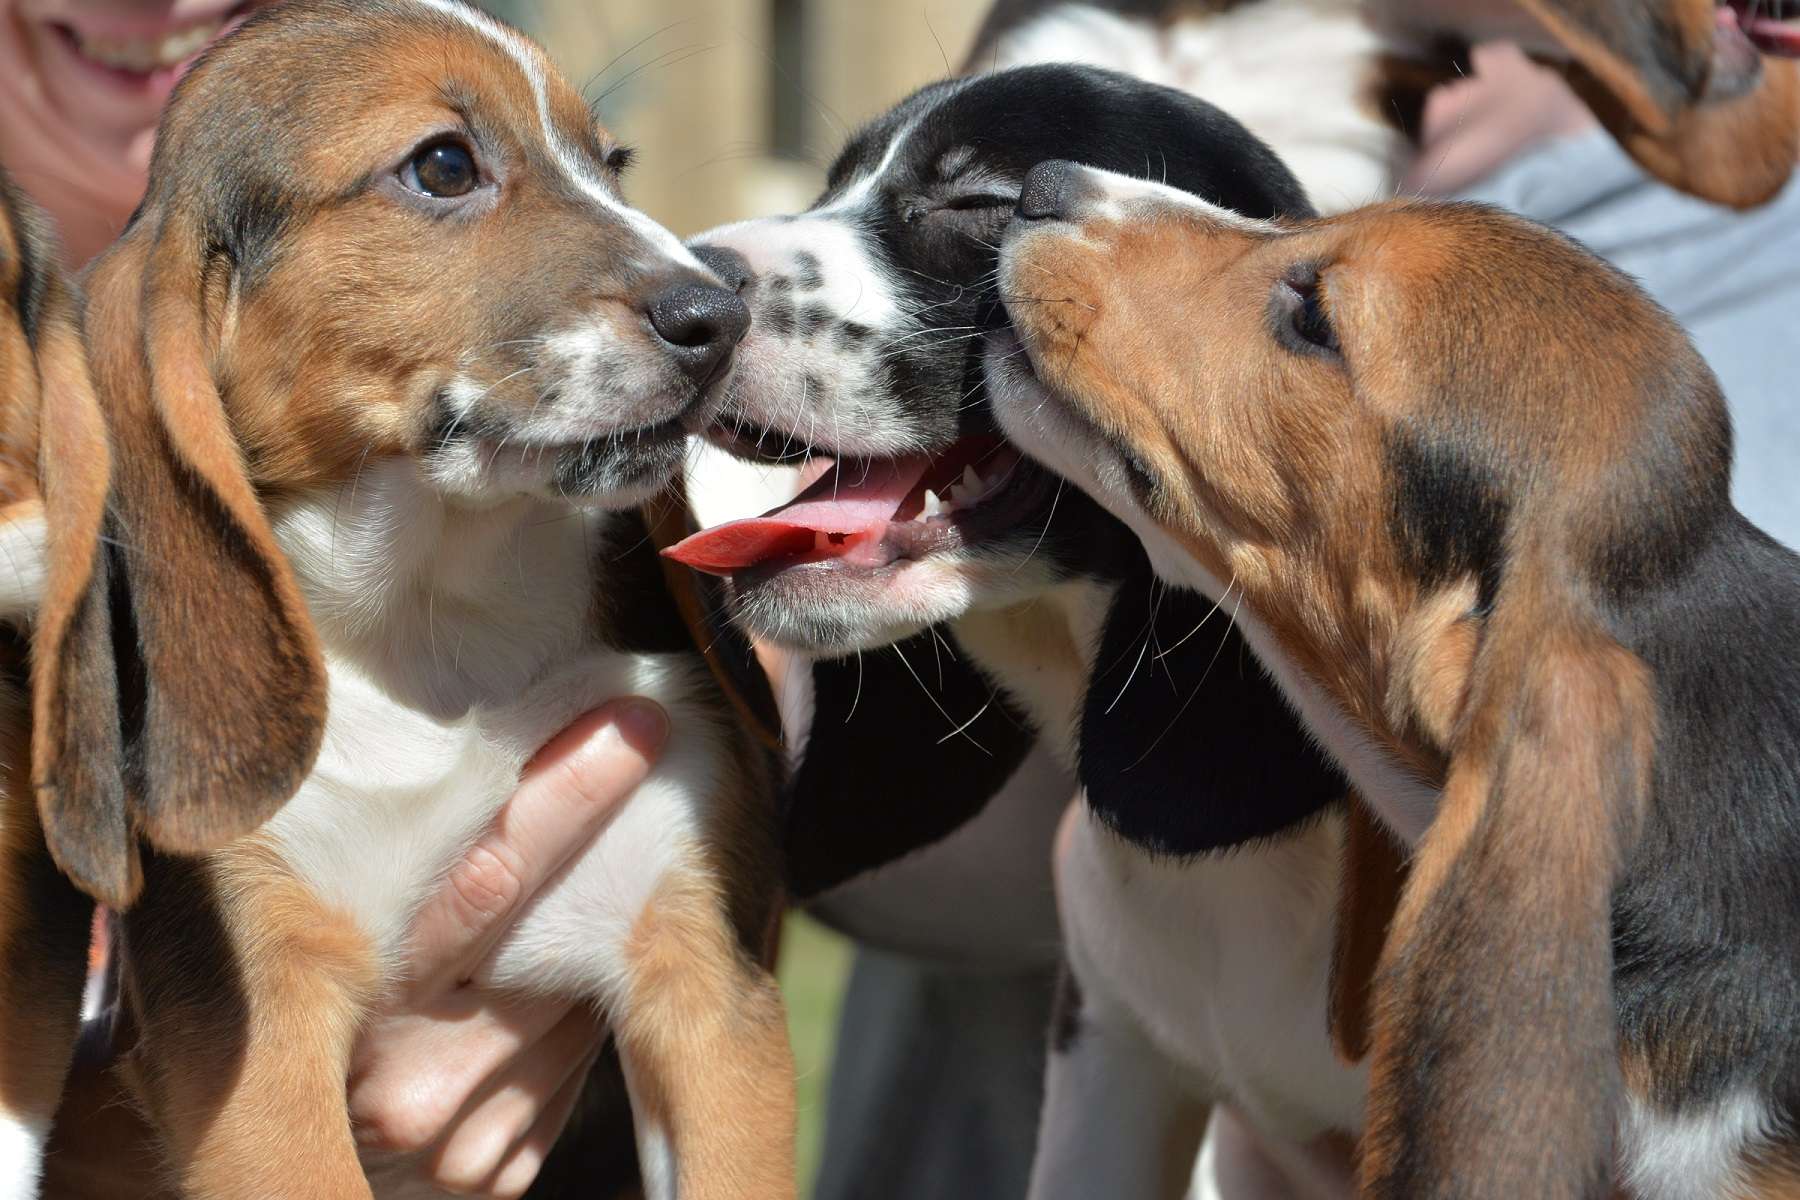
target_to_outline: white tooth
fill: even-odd
[[[924,494],[924,503],[919,518],[923,520],[940,515],[948,511],[948,507],[931,489],[927,489]]]
[[[979,474],[975,471],[972,465],[966,465],[962,477],[962,483],[972,497],[979,497],[984,494],[986,485]]]
[[[223,21],[212,21],[181,30],[156,39],[139,39],[96,36],[80,38],[79,47],[85,56],[104,65],[140,73],[177,66],[201,50],[223,27]]]
[[[952,485],[949,491],[949,498],[952,508],[959,509],[968,506],[976,498],[964,484],[959,483]]]

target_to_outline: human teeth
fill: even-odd
[[[109,67],[139,73],[178,66],[205,48],[223,30],[224,20],[218,19],[150,39],[76,34],[80,52],[91,60]]]

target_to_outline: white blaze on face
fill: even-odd
[[[570,185],[628,226],[658,252],[680,265],[704,271],[689,251],[669,230],[620,200],[592,168],[592,164],[562,137],[550,112],[549,82],[551,69],[541,49],[512,30],[473,7],[453,0],[414,0],[425,7],[452,18],[498,45],[513,61],[527,81],[535,98],[542,140]]]

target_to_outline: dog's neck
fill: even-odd
[[[591,553],[597,526],[610,515],[546,499],[521,496],[483,507],[448,501],[428,484],[412,459],[370,461],[350,483],[301,496],[275,507],[275,533],[294,567],[329,662],[357,670],[403,704],[452,720],[474,707],[506,702],[593,637],[595,585]]]
[[[1206,569],[1174,538],[1148,517],[1127,519],[1142,540],[1157,574],[1167,582],[1198,591],[1223,606],[1305,724],[1395,835],[1410,845],[1418,843],[1435,815],[1440,795],[1440,781],[1426,776],[1393,737],[1380,704],[1368,702],[1374,689],[1344,686],[1344,680],[1322,680],[1304,664],[1314,656],[1296,651],[1234,584],[1228,585]]]
[[[1076,730],[1102,627],[1116,589],[1110,585],[1083,578],[1061,583],[1024,602],[1000,608],[974,608],[950,624],[956,640],[985,672],[1004,683],[1013,700],[1022,706],[1061,764],[1073,770],[1076,754]]]

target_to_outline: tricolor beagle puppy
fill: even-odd
[[[1415,143],[1427,90],[1462,74],[1468,46],[1486,40],[1511,40],[1560,72],[1617,140],[1648,172],[1676,188],[1715,202],[1746,208],[1767,201],[1787,182],[1800,150],[1800,66],[1785,60],[1800,55],[1800,28],[1784,21],[1784,0],[1092,0],[998,0],[979,34],[969,61],[984,68],[1056,60],[1113,68],[1200,95],[1230,112],[1284,157],[1321,211],[1337,211],[1390,196],[1418,149]],[[1136,170],[1155,178],[1157,164]]]
[[[1130,171],[1150,157],[1173,183],[1247,214],[1310,214],[1296,180],[1263,145],[1213,106],[1167,88],[1092,68],[1043,64],[931,86],[859,132],[833,167],[825,195],[805,214],[747,222],[700,237],[698,254],[738,287],[756,315],[715,437],[776,460],[812,449],[835,464],[791,505],[695,535],[669,553],[732,579],[736,617],[761,635],[822,659],[812,671],[820,714],[796,773],[788,850],[802,884],[833,884],[951,832],[995,792],[1000,806],[1023,781],[1050,820],[1015,811],[988,858],[1049,860],[1051,830],[1075,791],[1074,782],[1020,769],[1021,727],[1038,733],[1069,772],[1079,768],[1089,807],[1164,887],[1153,942],[1113,938],[1139,957],[1121,970],[1146,988],[1177,971],[1215,1099],[1236,1099],[1277,1135],[1304,1145],[1327,1131],[1359,1128],[1365,1079],[1334,1054],[1326,1011],[1336,938],[1345,779],[1318,753],[1214,603],[1158,586],[1126,529],[999,439],[981,390],[981,331],[999,321],[996,244],[1031,165],[1059,152]],[[1133,1171],[1169,1171],[1186,1182],[1206,1113],[1200,1108],[1179,1128],[1089,1123],[1067,1139],[1090,1173],[1066,1176],[1069,1197],[1134,1193]],[[889,943],[904,926],[854,891],[827,895],[827,913],[856,934]],[[956,913],[927,887],[911,904],[952,924],[1010,926],[984,908]],[[1092,1079],[1076,1102],[1144,1106]],[[911,785],[916,800],[883,795]],[[924,628],[943,621],[942,646]]]
[[[653,696],[671,712],[674,733],[660,764],[599,839],[564,867],[487,959],[489,983],[588,1001],[610,1018],[631,1090],[645,1190],[653,1197],[791,1197],[794,1185],[792,1069],[777,986],[763,965],[781,902],[772,805],[775,759],[713,672],[682,613],[703,605],[654,555],[670,514],[657,499],[683,461],[688,429],[706,423],[749,314],[671,235],[620,199],[626,154],[530,41],[461,0],[312,1],[269,8],[206,54],[180,85],[160,130],[145,204],[91,274],[86,322],[96,386],[120,452],[109,529],[116,575],[110,645],[117,648],[123,757],[87,756],[123,775],[135,809],[125,833],[153,831],[163,847],[198,848],[230,801],[238,840],[200,858],[141,854],[127,835],[96,856],[96,882],[120,887],[142,867],[143,894],[122,920],[123,1075],[163,1140],[171,1176],[192,1200],[370,1196],[344,1105],[346,1061],[360,1022],[393,987],[410,916],[506,801],[528,757],[579,714],[621,693]],[[97,707],[83,680],[62,680],[72,706]],[[504,891],[512,874],[498,861],[486,885]]]
[[[1180,191],[1060,163],[1035,168],[1002,245],[1000,280],[1013,326],[990,344],[986,379],[1001,424],[1014,440],[1093,494],[1141,537],[1160,576],[1228,606],[1264,666],[1390,830],[1412,847],[1412,868],[1380,974],[1362,1195],[1480,1197],[1790,1197],[1800,1188],[1800,708],[1800,559],[1748,524],[1727,499],[1732,437],[1719,387],[1680,329],[1626,278],[1563,237],[1483,207],[1393,203],[1322,221],[1256,222]],[[1102,850],[1091,842],[1070,852],[1078,866]]]
[[[35,1195],[41,1152],[62,1088],[80,1017],[93,902],[59,872],[50,852],[69,853],[85,839],[89,815],[56,787],[67,731],[63,712],[47,700],[64,676],[82,676],[99,664],[75,650],[89,629],[105,620],[104,608],[87,602],[98,551],[110,460],[104,430],[87,376],[74,293],[61,273],[59,252],[47,223],[0,170],[0,1198],[23,1200]]]

